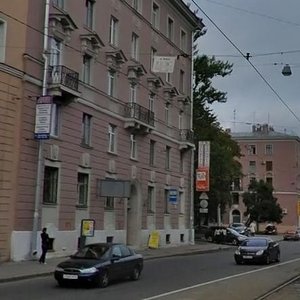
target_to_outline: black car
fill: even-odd
[[[60,286],[62,286],[68,283],[88,283],[100,286],[101,287],[106,287],[111,280],[126,278],[130,278],[133,280],[139,280],[143,266],[143,259],[142,255],[135,253],[135,251],[123,244],[115,243],[96,243],[85,246],[79,250],[67,260],[58,264],[54,272],[54,276]]]
[[[211,226],[207,231],[205,234],[205,238],[209,241],[216,243],[228,244],[239,245],[245,238],[246,240],[246,236],[238,233],[238,232],[231,228],[227,228],[223,226]]]
[[[264,232],[264,234],[271,235],[277,235],[277,230],[276,226],[272,224],[268,224],[265,229]]]
[[[234,254],[234,257],[236,264],[249,263],[263,263],[268,264],[273,261],[278,262],[280,261],[280,248],[278,243],[269,238],[261,237],[250,237],[243,241]]]

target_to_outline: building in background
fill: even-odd
[[[11,0],[0,3],[0,236],[0,260],[17,260],[30,259],[39,249],[39,232],[45,226],[51,239],[49,256],[62,256],[72,252],[78,247],[82,220],[93,220],[95,232],[87,241],[114,241],[123,242],[137,248],[146,246],[152,230],[160,233],[160,246],[183,244],[193,242],[193,176],[194,148],[192,130],[192,97],[191,93],[193,38],[194,32],[204,27],[200,19],[180,0],[167,1],[113,0],[31,0],[25,1]],[[173,73],[152,73],[153,60],[158,56],[175,58]],[[37,103],[46,104],[37,108]]]
[[[252,132],[246,133],[231,133],[231,137],[239,144],[242,154],[240,160],[244,177],[233,182],[232,189],[232,199],[233,203],[228,212],[230,214],[225,217],[229,223],[246,221],[248,218],[243,215],[245,208],[242,197],[242,193],[246,191],[251,180],[255,179],[259,181],[261,179],[273,185],[274,191],[274,196],[284,212],[284,216],[281,224],[277,226],[281,232],[291,227],[295,227],[300,225],[299,220],[300,182],[300,137],[277,132],[273,128],[267,124],[252,126]]]

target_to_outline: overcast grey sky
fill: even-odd
[[[191,4],[191,10],[198,9],[194,4],[198,4],[203,11],[199,10],[197,16],[202,18],[208,33],[199,39],[199,54],[215,55],[217,59],[228,61],[234,64],[232,74],[214,81],[214,85],[221,90],[227,92],[227,103],[214,104],[212,108],[224,128],[230,128],[234,131],[250,131],[253,123],[269,123],[277,131],[300,135],[300,0],[184,0]],[[221,30],[240,51],[245,54],[249,51],[251,62],[276,92],[279,96],[277,96],[263,79],[256,73],[254,69],[208,19],[205,14],[216,23]],[[293,75],[285,78],[281,73],[284,64],[290,64]]]

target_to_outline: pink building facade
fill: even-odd
[[[123,242],[137,248],[147,247],[149,236],[154,230],[160,233],[160,247],[171,246],[193,242],[193,173],[194,149],[192,127],[192,102],[191,87],[193,34],[204,26],[182,1],[102,0],[81,1],[77,0],[24,0],[19,11],[14,10],[18,1],[13,0],[0,6],[0,41],[4,46],[0,56],[0,78],[1,90],[0,105],[0,151],[0,260],[21,260],[35,258],[40,252],[40,234],[42,227],[47,227],[51,242],[50,256],[61,256],[74,252],[80,241],[82,220],[94,220],[94,235],[86,238],[86,242],[103,241]],[[152,68],[155,56],[172,57],[175,61],[173,73],[153,73]],[[44,100],[52,102],[41,109],[47,116],[36,121],[37,102]]]
[[[240,159],[244,176],[241,180],[234,182],[232,186],[233,204],[229,211],[229,215],[226,216],[228,223],[245,221],[248,218],[243,216],[245,209],[242,199],[242,193],[247,190],[248,185],[252,179],[260,180],[261,179],[272,184],[274,189],[274,195],[283,210],[284,214],[281,224],[277,224],[280,232],[284,232],[286,229],[293,228],[300,226],[299,214],[300,188],[300,137],[274,131],[272,127],[265,125],[255,125],[250,133],[231,133],[232,138],[239,144],[242,155]]]

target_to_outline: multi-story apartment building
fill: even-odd
[[[252,132],[244,133],[231,132],[231,137],[239,144],[242,154],[240,161],[244,177],[235,181],[232,186],[233,203],[224,221],[229,223],[245,221],[247,219],[243,214],[245,209],[242,197],[242,193],[246,191],[251,180],[263,180],[273,185],[274,191],[274,195],[283,210],[284,216],[281,224],[278,225],[279,230],[283,231],[288,228],[300,225],[299,215],[300,187],[300,140],[298,136],[291,135],[274,131],[272,127],[267,124],[261,125],[253,125]]]
[[[193,242],[193,173],[194,149],[192,131],[192,97],[191,93],[193,38],[194,33],[203,27],[201,20],[180,0],[50,0],[13,0],[0,2],[0,256],[1,260],[19,260],[31,258],[39,251],[41,227],[47,227],[51,242],[49,256],[67,255],[76,249],[82,233],[82,220],[89,220],[94,227],[86,241],[116,241],[123,242],[138,248],[147,246],[150,233],[155,230],[160,233],[160,246]],[[175,57],[174,71],[170,73],[153,73],[152,68],[154,56]]]

